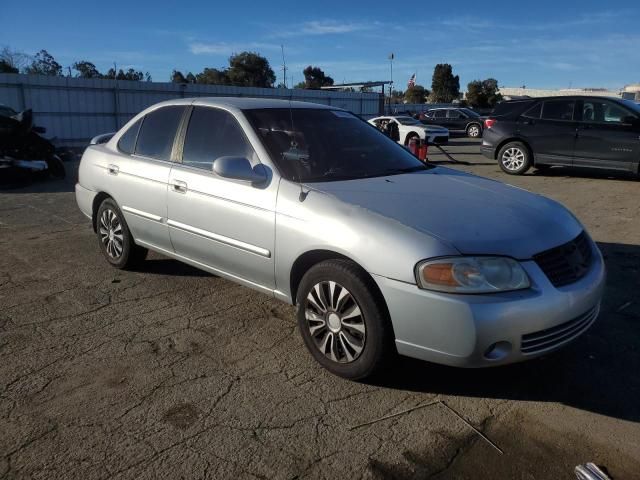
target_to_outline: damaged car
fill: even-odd
[[[559,203],[524,190],[459,171],[423,163],[405,148],[349,112],[329,106],[269,99],[233,98],[176,99],[146,108],[106,142],[88,146],[82,158],[76,190],[77,205],[90,221],[105,260],[115,268],[129,268],[143,261],[150,249],[296,306],[299,330],[310,353],[323,367],[344,378],[363,379],[383,371],[396,354],[458,367],[488,367],[532,359],[561,348],[584,333],[597,319],[605,282],[605,268],[601,252],[578,219]]]

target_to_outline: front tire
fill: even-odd
[[[521,142],[514,141],[508,143],[501,148],[498,155],[498,162],[500,167],[505,173],[513,175],[521,175],[528,171],[532,163],[531,155],[528,148]]]
[[[133,267],[143,261],[146,257],[148,250],[135,244],[123,214],[113,199],[107,198],[102,203],[98,209],[96,222],[96,230],[101,251],[108,262],[114,267],[120,269],[125,269]]]
[[[482,132],[480,125],[476,124],[471,124],[467,127],[466,132],[467,136],[471,138],[477,138],[481,136]]]
[[[362,380],[380,373],[393,356],[394,350],[393,344],[394,336],[385,304],[376,290],[373,280],[354,263],[346,260],[328,260],[313,266],[302,278],[297,295],[297,319],[299,328],[306,346],[316,361],[332,373],[341,377],[354,380]]]

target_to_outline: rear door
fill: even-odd
[[[197,106],[193,108],[184,137],[184,143],[179,161],[175,163],[170,173],[168,197],[168,221],[171,240],[176,253],[186,259],[255,288],[270,292],[275,288],[273,255],[275,238],[275,207],[277,192],[277,184],[271,180],[267,185],[258,186],[218,176],[212,169],[214,160],[223,156],[239,156],[247,158],[254,166],[260,163],[258,156],[235,116],[228,111],[213,107]]]
[[[518,120],[518,131],[521,137],[528,142],[534,152],[535,164],[549,164],[571,166],[573,162],[573,157],[576,135],[577,123],[574,119],[577,101],[571,98],[560,98],[545,101],[536,104],[521,115]]]
[[[576,142],[574,165],[599,168],[626,170],[637,172],[640,155],[640,132],[637,126],[630,122],[630,118],[637,118],[635,114],[616,102],[606,99],[595,98],[581,100],[579,109],[580,119]]]
[[[112,178],[113,192],[109,192],[114,196],[136,241],[156,249],[172,251],[167,225],[167,189],[173,149],[177,131],[185,111],[186,107],[173,105],[159,108],[149,113],[129,128],[118,142],[119,156],[108,165],[108,175]]]
[[[442,126],[447,126],[447,110],[445,109],[438,109],[433,112],[432,120],[429,122],[432,124]]]

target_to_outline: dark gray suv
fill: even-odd
[[[541,169],[555,165],[585,167],[626,171],[638,174],[640,161],[640,107],[633,102],[616,98],[585,96],[539,98],[510,101],[499,104],[485,121],[481,151],[486,157],[497,160],[503,171],[510,174],[523,174],[532,166]]]

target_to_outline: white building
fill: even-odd
[[[622,97],[622,90],[612,90],[601,88],[580,88],[558,89],[538,89],[522,87],[501,87],[499,91],[505,99],[524,97],[537,97],[560,96],[582,95],[595,96],[618,97]]]

